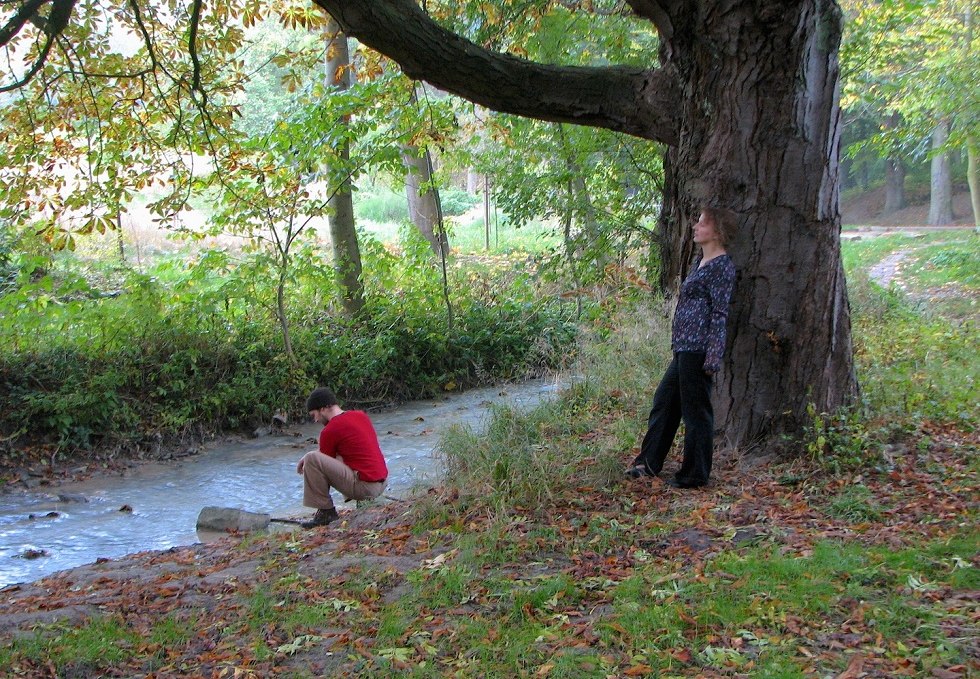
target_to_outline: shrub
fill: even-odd
[[[399,223],[410,219],[407,201],[405,194],[396,192],[391,189],[383,187],[375,187],[370,190],[360,191],[355,194],[355,211],[358,217],[380,223]]]
[[[366,314],[354,322],[322,312],[319,300],[326,284],[321,270],[299,268],[291,292],[293,341],[299,364],[294,367],[284,354],[279,327],[260,301],[271,297],[269,278],[262,269],[241,264],[235,269],[223,258],[202,259],[197,265],[162,265],[154,275],[131,274],[121,295],[106,298],[86,287],[80,297],[77,277],[65,276],[66,288],[45,279],[0,299],[5,311],[0,328],[0,436],[11,440],[55,443],[59,448],[82,449],[97,445],[138,444],[148,437],[174,437],[189,432],[250,428],[267,421],[277,409],[302,415],[302,398],[317,383],[330,383],[347,402],[421,398],[449,389],[530,376],[561,362],[577,330],[564,306],[548,300],[535,300],[535,289],[527,279],[515,280],[493,297],[453,279],[454,325],[449,327],[442,302],[439,273],[422,250],[396,257],[375,242],[366,244],[368,299]]]
[[[463,214],[481,202],[481,198],[464,190],[454,189],[445,189],[440,191],[440,200],[443,214],[446,216],[458,216]]]

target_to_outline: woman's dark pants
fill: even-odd
[[[703,371],[705,352],[676,352],[655,394],[648,422],[648,430],[641,444],[641,450],[635,461],[634,465],[644,465],[650,474],[659,475],[682,418],[685,425],[685,433],[682,465],[676,476],[677,482],[683,486],[701,486],[707,484],[711,469],[713,449],[713,412],[710,397],[712,378]]]

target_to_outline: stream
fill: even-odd
[[[212,505],[269,513],[274,517],[298,517],[313,512],[301,505],[302,480],[295,470],[296,462],[306,451],[314,449],[321,426],[310,422],[288,425],[281,433],[248,440],[225,440],[205,446],[200,454],[175,462],[142,464],[119,476],[105,476],[41,491],[15,491],[0,495],[0,587],[33,580],[103,558],[112,558],[147,550],[161,550],[206,540],[214,536],[197,533],[195,526],[201,507]],[[414,487],[440,482],[440,462],[433,454],[441,433],[456,423],[478,430],[484,426],[491,404],[510,404],[525,410],[558,391],[558,383],[553,379],[477,389],[429,400],[412,402],[371,414],[390,473],[385,497],[407,498]],[[334,493],[339,511],[354,508]]]

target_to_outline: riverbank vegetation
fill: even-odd
[[[850,413],[815,414],[803,455],[793,460],[758,460],[750,466],[737,454],[718,458],[712,484],[702,492],[670,489],[658,479],[625,481],[621,472],[636,451],[653,383],[668,358],[668,317],[659,305],[625,291],[580,341],[575,381],[555,399],[529,412],[498,408],[482,436],[461,428],[444,437],[440,448],[448,469],[445,485],[419,496],[411,506],[396,503],[347,515],[344,524],[322,531],[231,538],[220,543],[141,555],[84,568],[4,593],[17,620],[44,615],[63,622],[37,622],[0,648],[0,664],[23,674],[50,668],[54,674],[192,674],[224,676],[537,676],[560,677],[655,676],[928,676],[952,679],[969,676],[980,662],[974,609],[980,582],[980,539],[976,533],[978,476],[976,325],[939,301],[926,305],[855,270],[849,271],[863,399]],[[868,265],[907,247],[907,238],[894,236],[892,249],[871,240],[848,243],[849,259]],[[962,275],[938,263],[928,273],[910,259],[904,283],[923,292],[932,276]],[[101,607],[79,613],[95,591]],[[962,247],[974,248],[975,237],[964,231]]]
[[[275,413],[302,418],[302,395],[318,384],[333,383],[346,403],[377,406],[498,381],[522,379],[565,364],[576,329],[576,308],[543,290],[534,277],[535,260],[525,252],[471,263],[460,257],[446,271],[452,316],[448,317],[441,273],[421,248],[392,251],[379,242],[364,239],[366,310],[354,320],[333,310],[335,279],[312,243],[295,258],[288,287],[290,329],[297,362],[287,360],[275,311],[275,282],[261,258],[222,249],[164,255],[142,270],[67,256],[51,259],[18,257],[8,292],[0,298],[0,379],[5,389],[0,417],[8,462],[17,462],[17,450],[37,444],[50,455],[84,459],[88,449],[151,448],[162,440],[193,440],[205,433],[249,429],[270,423]]]

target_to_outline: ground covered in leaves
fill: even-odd
[[[573,478],[546,505],[495,512],[471,508],[448,493],[350,512],[343,523],[318,530],[242,536],[98,563],[0,591],[0,672],[6,676],[53,677],[479,676],[483,677],[764,676],[862,677],[921,676],[949,679],[970,676],[980,670],[977,434],[934,430],[913,446],[894,446],[877,469],[832,474],[801,462],[746,465],[744,460],[719,460],[711,487],[696,491],[673,490],[658,479],[615,481],[604,487],[580,487]],[[588,436],[602,439],[602,426]]]

